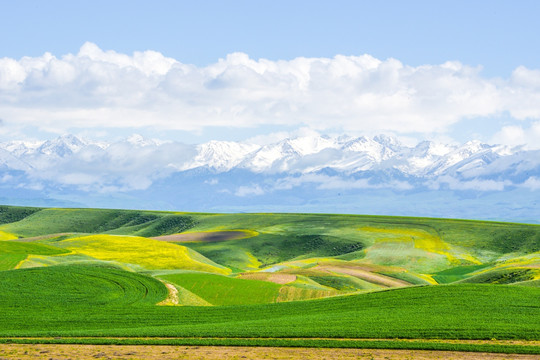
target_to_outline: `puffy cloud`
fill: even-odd
[[[322,174],[312,174],[303,174],[299,176],[287,176],[277,179],[271,183],[267,182],[260,184],[252,184],[237,187],[233,195],[240,197],[257,196],[272,193],[276,191],[285,191],[300,188],[306,185],[312,185],[318,190],[347,190],[386,189],[391,189],[400,191],[414,189],[408,182],[393,180],[380,183],[372,182],[368,179],[355,179],[340,175],[330,176]]]
[[[242,197],[258,196],[275,192],[302,189],[330,191],[390,189],[400,191],[415,191],[424,189],[466,191],[503,191],[517,187],[539,190],[540,150],[526,151],[485,145],[478,142],[471,142],[450,153],[446,146],[423,143],[415,148],[399,147],[387,160],[381,160],[383,143],[390,147],[397,146],[395,140],[381,135],[364,148],[353,148],[348,145],[369,144],[368,139],[362,137],[361,142],[345,141],[346,147],[338,147],[327,137],[299,137],[262,148],[239,143],[214,141],[200,146],[146,139],[139,135],[134,135],[124,140],[111,143],[82,140],[72,135],[68,135],[44,142],[31,142],[15,141],[0,144],[0,163],[7,173],[0,179],[0,183],[23,188],[41,189],[45,186],[60,189],[69,188],[90,192],[114,192],[146,189],[156,182],[162,185],[183,178],[169,177],[175,173],[189,170],[187,178],[209,185],[216,190]],[[403,166],[404,162],[418,159],[419,150],[426,151],[425,163],[419,164],[426,169],[444,169],[440,171],[420,171],[414,167]],[[258,153],[263,153],[262,162],[253,161]],[[457,153],[461,156],[446,156]],[[191,180],[185,180],[188,187]]]
[[[528,188],[532,190],[540,190],[540,178],[536,177],[530,177],[523,183],[523,187]]]
[[[255,184],[257,185],[243,186],[238,187],[234,194],[237,196],[241,197],[252,196],[262,195],[266,192],[259,186],[261,185]]]
[[[481,76],[480,69],[453,62],[438,65],[408,66],[394,59],[380,60],[369,55],[353,56],[338,55],[333,58],[298,58],[287,61],[254,60],[244,53],[234,53],[204,68],[185,64],[154,51],[135,52],[131,55],[102,50],[95,44],[85,43],[78,53],[57,57],[47,53],[39,57],[24,57],[19,60],[0,58],[0,114],[14,133],[27,126],[50,132],[65,133],[71,129],[104,128],[145,128],[196,131],[211,126],[242,127],[256,127],[260,125],[286,125],[293,128],[305,126],[322,131],[337,129],[352,131],[437,134],[444,133],[449,126],[466,118],[492,115],[507,111],[516,119],[540,118],[540,71],[523,67],[516,68],[509,79],[486,79]]]
[[[450,176],[442,176],[434,180],[427,182],[426,184],[429,188],[433,190],[437,190],[441,188],[447,188],[451,190],[460,190],[464,191],[468,190],[479,191],[501,191],[505,190],[505,187],[514,185],[511,181],[507,180],[498,181],[498,180],[473,179],[471,180],[460,180]]]
[[[495,143],[514,146],[524,145],[525,148],[530,150],[535,149],[540,149],[540,121],[536,121],[527,126],[517,125],[510,125],[504,127],[494,135],[491,141]]]
[[[314,185],[317,190],[345,190],[386,189],[392,189],[401,191],[414,189],[409,183],[403,181],[393,180],[381,183],[371,183],[369,179],[354,179],[347,177],[337,175],[331,176],[320,174],[303,174],[299,176],[286,176],[275,180],[272,184],[268,183],[260,184],[251,184],[247,186],[240,186],[234,191],[234,195],[240,197],[257,196],[279,191],[290,190],[307,185]]]
[[[372,182],[368,179],[350,179],[352,178],[336,175],[332,176],[321,174],[304,174],[300,176],[289,176],[278,180],[272,189],[277,190],[289,190],[307,184],[315,184],[317,189],[326,190],[339,190],[362,189],[384,189],[407,190],[411,190],[413,187],[408,183],[403,181],[395,180],[384,182]]]
[[[178,143],[161,143],[150,141],[143,141],[137,137],[133,137],[127,140],[113,143],[103,148],[94,144],[90,144],[83,146],[72,154],[61,156],[55,156],[55,154],[31,153],[20,157],[32,165],[32,169],[28,171],[30,176],[38,182],[43,180],[65,185],[72,185],[82,190],[103,192],[133,190],[143,190],[149,187],[155,180],[166,177],[175,171],[197,153],[194,147]]]

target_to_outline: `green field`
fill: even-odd
[[[521,224],[442,219],[370,216],[307,214],[212,214],[90,209],[47,209],[0,206],[0,336],[6,341],[11,337],[41,337],[43,341],[94,341],[96,336],[110,342],[117,338],[166,337],[175,343],[240,344],[244,342],[289,346],[311,341],[312,346],[344,346],[334,339],[348,339],[349,347],[358,347],[362,339],[501,339],[540,341],[540,226]],[[518,352],[536,353],[524,344]],[[481,351],[481,347],[470,345],[466,350]],[[394,342],[385,342],[390,347],[400,347]],[[509,347],[493,351],[510,352]]]

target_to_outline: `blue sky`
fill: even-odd
[[[3,1],[1,3],[0,22],[0,43],[1,55],[17,58],[24,56],[38,56],[47,51],[58,55],[77,51],[85,41],[94,42],[102,48],[128,53],[138,50],[155,50],[185,63],[207,65],[232,52],[245,52],[253,58],[290,59],[300,56],[311,57],[331,57],[337,54],[350,55],[370,54],[380,59],[392,57],[410,65],[436,64],[455,59],[472,66],[481,65],[486,76],[505,76],[518,66],[537,67],[539,59],[540,5],[539,1],[368,1],[199,1],[62,1]]]
[[[536,1],[333,1],[85,1],[5,1],[0,2],[0,57],[20,62],[23,56],[42,60],[43,66],[23,64],[25,75],[18,76],[6,61],[3,66],[4,86],[0,91],[0,118],[4,123],[0,138],[27,137],[46,137],[65,132],[76,132],[92,136],[120,136],[125,133],[137,132],[150,136],[171,136],[199,141],[217,138],[238,140],[271,132],[289,132],[308,127],[320,132],[388,132],[416,138],[447,138],[464,141],[473,136],[485,141],[496,141],[514,145],[522,143],[535,144],[540,136],[539,109],[535,103],[539,98],[540,2]],[[327,74],[348,61],[334,61],[325,68],[311,63],[309,98],[299,98],[298,90],[280,98],[275,95],[294,85],[274,81],[306,68],[304,64],[282,63],[299,57],[333,59],[340,55],[353,58],[366,55],[380,62],[375,71],[365,63],[348,75],[364,87],[358,91],[341,84],[331,91],[337,98],[328,100],[327,107],[315,106],[313,112],[305,111],[330,96],[320,88],[336,83],[341,75],[325,78]],[[171,84],[172,71],[159,73],[160,79],[148,82],[149,71],[137,68],[146,78],[137,76],[127,79],[125,61],[103,57],[108,51],[134,58],[134,51],[154,51],[181,64],[193,64],[195,69],[187,70]],[[154,96],[150,88],[155,85],[163,102],[153,107],[143,101],[134,103],[132,99],[140,95],[124,90],[126,97],[111,105],[110,96],[118,97],[126,83],[146,90],[145,98]],[[41,58],[45,52],[75,68],[77,74],[68,79],[50,78],[50,59]],[[219,84],[219,91],[196,91],[208,102],[192,106],[199,98],[184,98],[196,73],[206,84]],[[90,65],[82,60],[84,56],[112,71],[106,78],[88,80]],[[246,102],[241,92],[255,94],[261,86],[271,92]],[[101,98],[88,88],[92,86],[116,89]],[[375,74],[370,81],[358,78],[359,70]],[[341,98],[345,99],[339,111],[328,110]],[[253,78],[253,72],[273,75],[262,80]],[[469,101],[456,98],[471,88]],[[400,126],[396,119],[401,115],[410,126]],[[271,62],[262,70],[258,59],[267,59]],[[249,58],[226,57],[239,51]],[[96,47],[83,52],[81,48],[87,42]],[[104,123],[91,123],[103,113]],[[178,98],[183,102],[163,111]],[[64,59],[67,54],[81,55],[76,59]],[[41,70],[40,81],[30,75]],[[348,109],[349,103],[356,103],[355,109]],[[219,59],[224,59],[225,66],[219,66]],[[125,118],[135,119],[130,126]],[[435,99],[428,98],[431,91]]]

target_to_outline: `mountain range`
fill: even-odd
[[[331,136],[308,136],[289,138],[263,145],[229,141],[212,141],[197,145],[143,138],[138,134],[116,142],[93,141],[72,135],[66,135],[50,140],[37,142],[13,141],[0,143],[0,195],[6,204],[121,207],[207,211],[295,211],[373,213],[400,215],[470,217],[475,218],[537,221],[540,217],[535,200],[540,198],[540,151],[471,141],[460,145],[423,141],[413,146],[407,146],[394,137],[383,135],[373,137]]]

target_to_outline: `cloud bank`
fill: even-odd
[[[495,116],[506,112],[515,120],[540,119],[540,70],[517,67],[507,79],[490,79],[482,77],[481,69],[456,62],[412,67],[394,59],[380,60],[369,55],[353,56],[338,55],[332,58],[298,58],[286,61],[255,60],[242,53],[233,53],[215,63],[202,67],[185,64],[154,51],[135,52],[131,55],[103,50],[93,43],[85,43],[77,54],[69,54],[58,57],[48,53],[40,57],[0,58],[0,115],[3,133],[25,133],[22,129],[30,127],[43,131],[62,134],[77,129],[143,129],[200,131],[213,126],[237,128],[245,128],[269,125],[305,126],[320,131],[380,132],[433,134],[444,133],[455,123],[476,117]],[[536,142],[540,136],[526,136],[519,124],[501,130],[496,139],[506,142]]]

